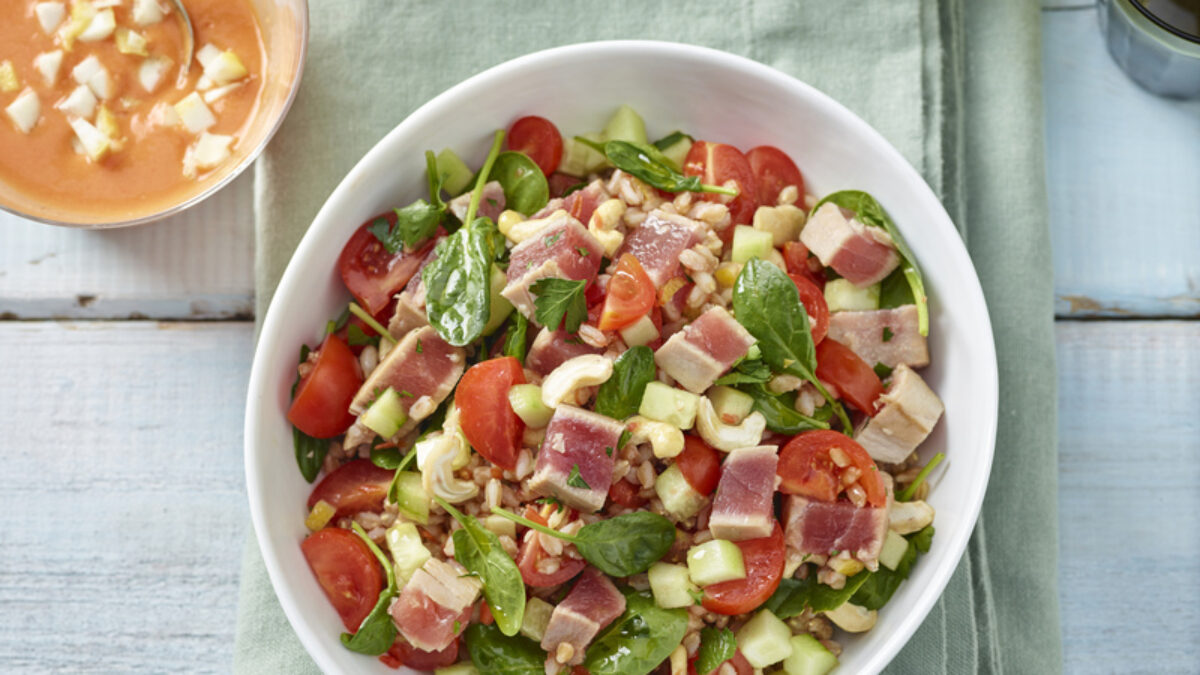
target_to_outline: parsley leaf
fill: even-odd
[[[510,316],[509,323],[502,350],[503,355],[514,357],[524,365],[527,348],[528,319],[519,311],[514,311]]]
[[[894,334],[890,327],[885,326],[882,330],[882,342],[889,342],[893,338]]]
[[[583,280],[571,280],[550,277],[537,280],[530,289],[536,296],[534,317],[537,322],[550,329],[557,329],[562,323],[562,328],[569,333],[575,333],[587,317],[587,307],[584,293],[587,281]]]
[[[877,362],[873,368],[874,371],[879,378],[883,379],[889,376],[893,371],[894,369],[881,362]]]
[[[574,464],[567,480],[567,485],[577,488],[586,489],[590,489],[590,485],[582,478],[578,464]]]

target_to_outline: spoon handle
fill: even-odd
[[[184,58],[179,74],[177,85],[181,87],[186,85],[189,69],[194,57],[195,40],[193,26],[188,12],[184,6],[182,0],[170,0],[176,10],[182,24],[184,45],[183,44]]]

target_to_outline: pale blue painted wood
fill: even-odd
[[[1095,8],[1043,11],[1047,171],[1056,281],[1057,311],[1060,316],[1200,316],[1200,100],[1183,102],[1155,98],[1130,81],[1108,56],[1098,28]]]
[[[1059,375],[1060,589],[1066,673],[1200,673],[1200,416],[1200,322],[1059,322],[1056,332]]]

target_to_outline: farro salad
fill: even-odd
[[[915,453],[943,413],[942,402],[914,370],[929,364],[927,304],[921,271],[885,210],[864,191],[811,196],[794,161],[774,146],[739,149],[675,132],[651,144],[638,113],[623,105],[601,132],[565,139],[551,121],[530,115],[497,132],[482,168],[474,172],[452,150],[426,153],[428,197],[368,220],[344,245],[338,269],[354,301],[328,324],[319,348],[303,347],[290,411],[299,469],[313,487],[301,550],[348,631],[340,636],[345,647],[396,666],[461,675],[473,673],[630,675],[776,672],[818,675],[837,667],[840,632],[866,632],[932,540],[934,511],[924,500],[939,453],[922,467]]]

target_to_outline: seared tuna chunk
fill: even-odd
[[[707,389],[740,358],[744,357],[754,341],[754,337],[723,308],[714,306],[673,336],[655,352],[655,360],[658,366],[685,388],[694,393],[701,393]]]
[[[535,472],[529,481],[529,489],[540,495],[556,497],[565,504],[589,513],[603,508],[611,484],[615,452],[624,427],[621,423],[606,416],[570,405],[560,405],[556,409],[546,429],[545,437],[537,457]]]
[[[857,286],[868,286],[883,280],[899,265],[900,260],[890,236],[881,228],[867,226],[858,221],[851,212],[845,211],[833,203],[826,203],[819,208],[808,221],[800,235],[801,242],[825,265],[833,268],[837,273]]]
[[[709,519],[709,528],[715,538],[736,541],[761,538],[770,535],[774,525],[774,499],[778,458],[776,446],[759,446],[730,451],[723,464]]]
[[[916,305],[905,305],[897,308],[866,311],[844,311],[832,313],[827,336],[845,345],[871,366],[881,363],[891,368],[904,364],[915,369],[929,364],[929,355],[926,338],[919,333],[918,313]]]
[[[408,416],[407,421],[396,434],[402,436],[416,427],[417,423],[434,412],[438,406],[453,390],[464,371],[465,355],[464,349],[448,345],[431,326],[424,326],[408,333],[387,355],[369,376],[351,403],[350,412],[361,416],[379,394],[391,387],[399,396],[400,404]]]
[[[903,462],[930,433],[944,411],[944,405],[940,399],[916,372],[902,364],[895,369],[888,390],[879,397],[876,415],[856,434],[855,438],[876,461],[891,463]]]
[[[583,662],[586,648],[600,631],[625,611],[626,602],[624,597],[608,577],[595,568],[588,566],[563,601],[554,608],[540,645],[547,653],[547,672],[557,673],[561,665],[577,665]]]
[[[449,646],[468,624],[473,606],[481,592],[481,583],[477,578],[467,575],[467,570],[453,560],[445,561],[432,558],[416,571],[388,610],[400,633],[416,648],[426,651],[439,651]]]

